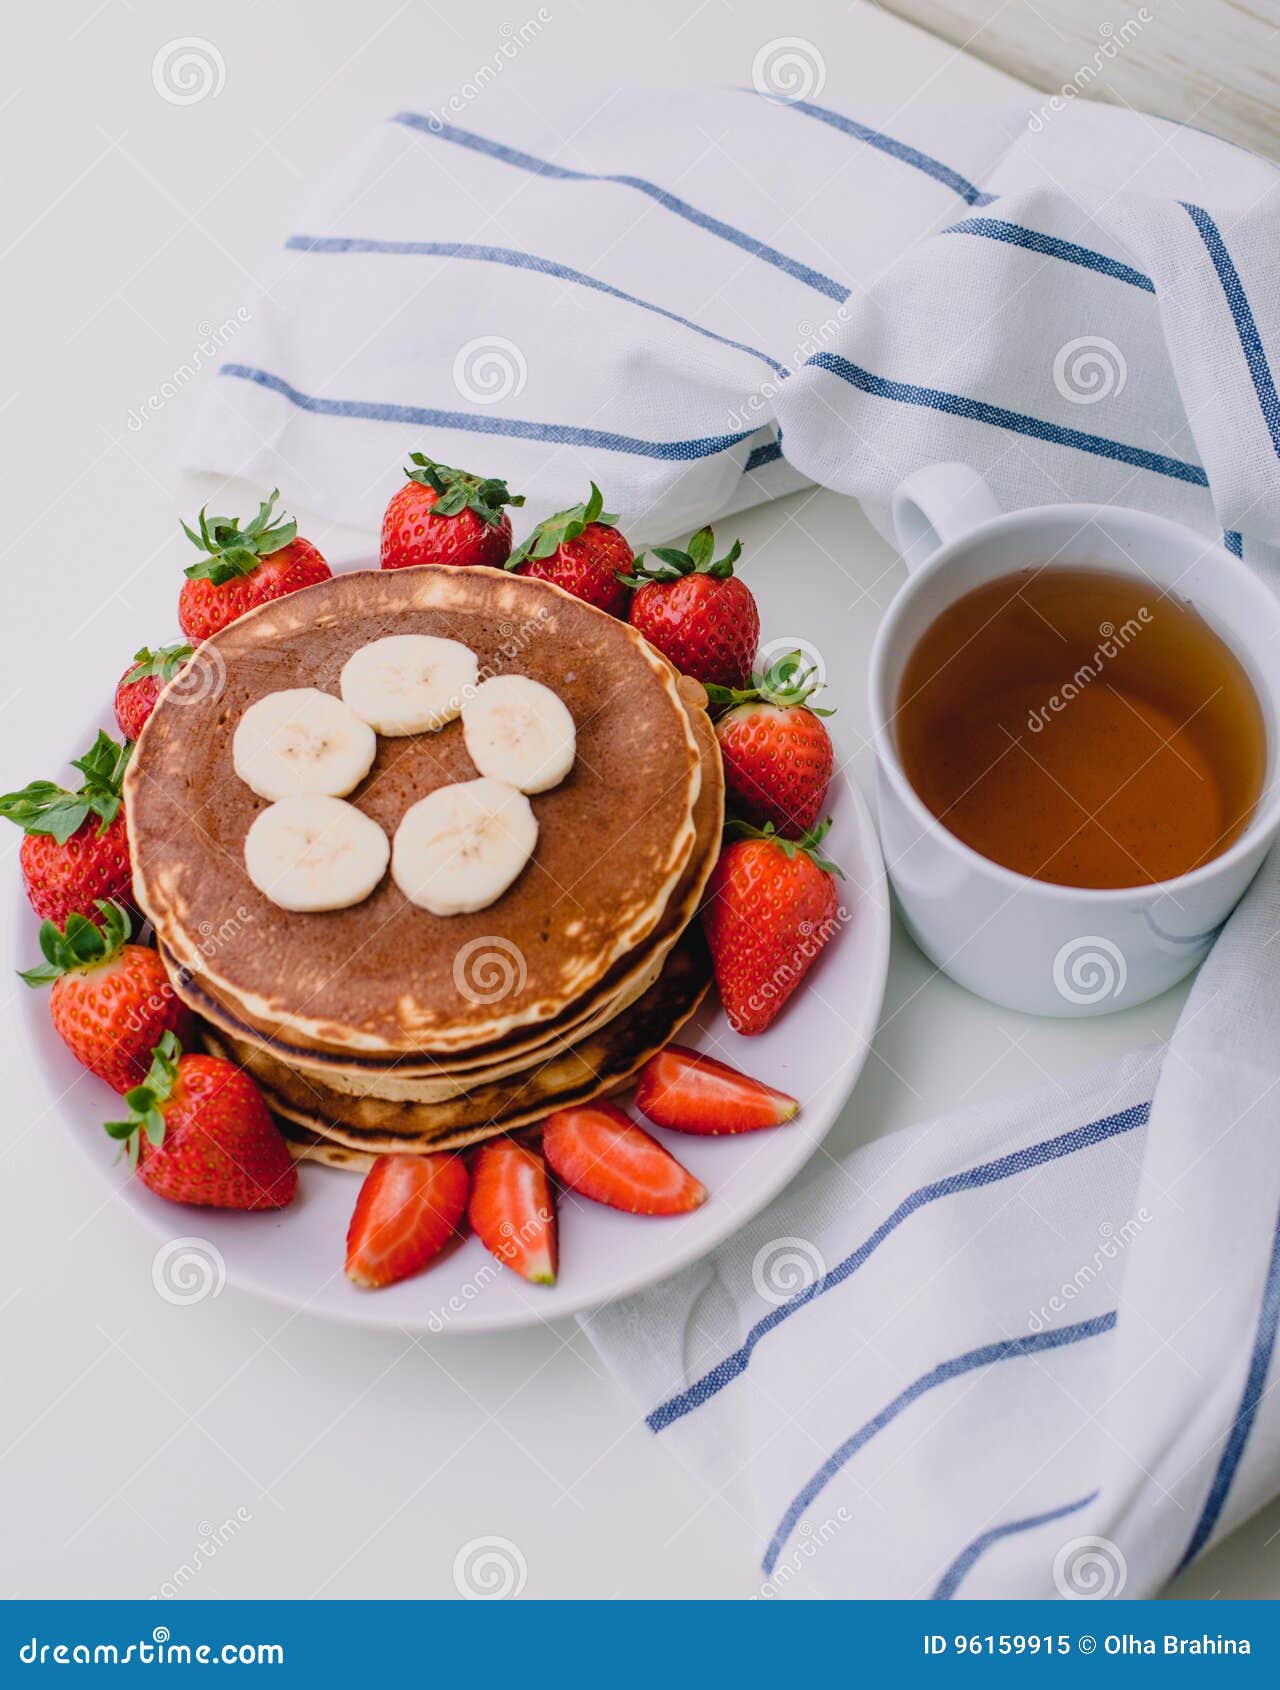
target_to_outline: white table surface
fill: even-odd
[[[97,1094],[55,1104],[14,1036],[12,1015],[0,1023],[4,1099],[0,1332],[9,1363],[0,1403],[0,1596],[147,1596],[178,1580],[189,1596],[453,1596],[453,1557],[469,1539],[500,1534],[521,1547],[530,1596],[734,1597],[753,1588],[753,1556],[737,1516],[657,1445],[572,1323],[494,1339],[419,1340],[334,1327],[227,1290],[192,1307],[172,1307],[152,1289],[153,1243],[68,1146],[67,1131],[96,1131]],[[208,329],[246,305],[307,184],[409,93],[421,98],[465,84],[538,6],[384,0],[168,5],[159,0],[75,0],[12,14],[0,87],[0,143],[7,161],[0,239],[4,340],[0,385],[6,519],[0,786],[56,773],[137,646],[171,637],[184,548],[175,520],[200,502],[176,469],[199,383],[187,384],[138,425],[139,406],[177,373]],[[1169,1034],[1181,995],[1102,1022],[1050,1024],[995,1010],[939,978],[898,932],[883,1025],[863,1078],[832,1135],[839,1150],[970,1098],[998,1097]],[[849,501],[801,494],[738,521],[767,635],[816,634],[831,669],[837,747],[867,784],[863,690],[868,643],[902,568]],[[749,80],[752,57],[784,24],[767,0],[642,0],[628,7],[548,0],[545,22],[478,100],[546,100],[549,78],[699,83]],[[1002,79],[871,9],[792,0],[784,29],[821,45],[833,103],[982,96]],[[1273,1505],[1177,1583],[1174,1596],[1280,1594],[1280,1508]],[[166,103],[152,85],[152,59],[180,31],[212,40],[226,68],[222,92],[188,107]],[[17,830],[4,828],[5,875],[17,876]],[[352,543],[319,527],[311,535],[325,549]],[[197,1557],[211,1524],[222,1541]]]

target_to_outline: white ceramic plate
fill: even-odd
[[[826,847],[848,874],[840,889],[846,919],[770,1030],[748,1039],[731,1032],[713,993],[679,1038],[799,1097],[803,1107],[793,1123],[736,1137],[701,1138],[650,1129],[708,1187],[709,1201],[692,1215],[667,1218],[632,1217],[571,1195],[560,1202],[560,1273],[555,1287],[530,1286],[496,1262],[473,1236],[447,1253],[421,1275],[375,1293],[357,1291],[343,1275],[345,1235],[360,1176],[302,1163],[298,1198],[284,1212],[248,1215],[168,1203],[129,1178],[100,1122],[118,1114],[118,1101],[108,1087],[87,1079],[64,1110],[69,1138],[113,1187],[122,1188],[141,1222],[175,1247],[162,1269],[180,1295],[185,1275],[194,1290],[208,1271],[288,1307],[366,1326],[453,1333],[507,1330],[589,1309],[645,1287],[701,1257],[755,1215],[796,1173],[824,1138],[861,1071],[878,1021],[888,968],[890,916],[882,858],[873,824],[861,794],[849,780],[838,776],[828,803],[834,822]],[[54,1096],[63,1094],[76,1065],[49,1023],[45,993],[22,993],[27,1037]],[[12,924],[10,968],[29,967],[36,954],[36,920],[18,889],[21,912]]]

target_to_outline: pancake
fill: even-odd
[[[271,1037],[348,1052],[458,1054],[552,1022],[594,988],[654,931],[692,853],[700,760],[674,668],[630,627],[547,584],[493,569],[428,568],[348,573],[259,607],[204,643],[194,673],[214,683],[205,691],[180,675],[164,690],[136,746],[125,785],[135,892],[168,955],[238,1020]],[[557,692],[575,719],[578,755],[564,782],[532,800],[540,831],[533,857],[512,886],[486,910],[441,918],[408,902],[388,875],[361,905],[322,913],[285,912],[256,891],[242,865],[245,833],[265,806],[233,772],[230,740],[245,708],[273,690],[309,686],[336,694],[341,666],[358,647],[394,631],[457,638],[477,652],[482,674],[527,674]],[[380,740],[373,768],[349,799],[391,835],[408,806],[443,785],[476,777],[457,721],[434,733]],[[473,958],[505,950],[512,976],[498,997],[468,972]]]
[[[372,1095],[408,1101],[437,1102],[453,1097],[476,1084],[503,1078],[562,1048],[567,1041],[585,1036],[612,1019],[648,989],[669,952],[695,912],[718,854],[724,814],[724,783],[717,742],[705,708],[705,693],[697,683],[682,677],[679,688],[691,722],[702,763],[702,777],[694,812],[696,846],[652,936],[631,956],[618,962],[582,1006],[545,1028],[521,1033],[458,1057],[422,1057],[321,1052],[267,1036],[238,1019],[162,952],[177,993],[204,1019],[230,1038],[255,1044],[288,1066],[309,1072],[334,1089],[352,1095]]]
[[[583,1102],[620,1087],[657,1051],[665,1046],[698,1006],[711,981],[710,959],[699,927],[691,927],[671,954],[659,980],[628,1010],[594,1034],[549,1061],[514,1077],[437,1105],[345,1096],[290,1068],[255,1047],[208,1031],[205,1045],[213,1053],[238,1063],[253,1077],[273,1111],[311,1133],[346,1147],[375,1154],[451,1147],[457,1134],[471,1134],[477,1140],[538,1120],[556,1108]]]

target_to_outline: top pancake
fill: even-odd
[[[136,746],[125,785],[135,892],[168,954],[250,1023],[341,1050],[455,1052],[553,1018],[589,990],[656,926],[693,847],[700,760],[674,669],[630,627],[547,584],[491,569],[429,568],[349,573],[260,607],[204,643],[198,659],[163,692]],[[478,653],[481,674],[527,674],[558,693],[574,717],[578,743],[574,766],[560,787],[531,798],[540,831],[533,857],[506,894],[478,913],[439,917],[410,903],[387,875],[366,901],[346,910],[310,914],[282,911],[255,889],[243,868],[243,838],[265,804],[233,773],[231,740],[244,709],[273,690],[310,686],[338,695],[341,667],[356,648],[391,633],[433,634],[462,641]],[[392,835],[408,806],[443,785],[476,777],[457,721],[434,733],[380,740],[374,766],[349,799]]]

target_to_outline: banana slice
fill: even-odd
[[[257,795],[272,801],[304,795],[342,796],[350,792],[369,771],[378,745],[373,730],[341,699],[312,687],[278,691],[264,696],[244,711],[233,738],[233,761],[236,773]]]
[[[271,902],[289,911],[308,912],[342,909],[361,902],[373,891],[385,872],[391,850],[384,829],[351,804],[333,796],[309,795],[283,799],[261,812],[249,828],[244,845],[245,866],[250,880]]]
[[[478,683],[478,660],[473,650],[456,640],[424,635],[394,635],[365,644],[348,659],[339,678],[342,696],[347,705],[374,730],[388,736],[403,736],[437,729],[458,716],[466,699]]]
[[[575,726],[569,710],[555,692],[527,676],[497,676],[482,682],[464,704],[461,713],[466,748],[480,775],[506,782],[527,794],[549,790],[565,778],[573,763],[576,739]]]
[[[494,902],[515,880],[531,856],[537,839],[537,822],[527,798],[508,783],[484,778],[441,787],[406,810],[395,834],[391,857],[392,879],[410,901],[440,916],[476,911]]]

